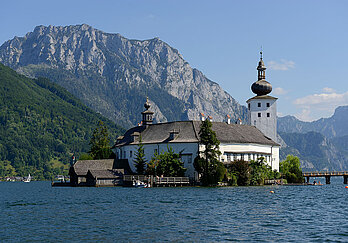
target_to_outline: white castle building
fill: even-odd
[[[266,95],[271,92],[272,88],[270,84],[265,79],[265,66],[261,57],[258,68],[258,80],[252,86],[252,91],[257,95],[247,101],[249,110],[249,120],[251,124],[246,125],[240,124],[231,124],[230,119],[225,122],[212,122],[212,128],[215,132],[220,142],[220,152],[221,150],[220,162],[227,163],[240,159],[245,160],[255,160],[260,157],[264,157],[273,170],[279,171],[279,151],[280,145],[276,143],[276,98]],[[202,119],[198,121],[179,121],[153,124],[153,113],[150,109],[150,104],[148,98],[144,105],[145,109],[142,113],[142,125],[131,128],[122,136],[118,137],[113,149],[117,159],[121,163],[127,163],[126,167],[132,170],[128,173],[132,173],[136,172],[134,160],[140,139],[144,147],[145,157],[149,162],[155,153],[160,153],[167,150],[168,146],[172,148],[175,152],[181,154],[181,159],[184,163],[184,167],[187,168],[186,175],[192,178],[197,178],[197,174],[194,169],[193,162],[198,153],[204,150],[204,146],[199,144],[199,132]]]

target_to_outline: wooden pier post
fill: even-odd
[[[325,176],[326,180],[326,184],[330,184],[330,180],[331,176]]]
[[[348,184],[348,176],[346,175],[342,176],[344,177],[344,184]]]
[[[309,179],[310,179],[308,175],[306,178],[307,184],[309,184]]]

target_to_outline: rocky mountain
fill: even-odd
[[[84,24],[73,26],[37,26],[34,30],[23,37],[17,37],[4,43],[0,48],[0,62],[30,77],[46,77],[64,87],[94,110],[125,127],[129,127],[138,123],[141,119],[140,114],[146,96],[148,96],[155,112],[155,119],[159,122],[174,120],[198,119],[201,112],[212,116],[214,120],[221,121],[229,113],[234,121],[240,118],[245,122],[247,118],[247,108],[240,105],[216,83],[204,76],[202,72],[190,66],[178,51],[157,38],[146,40],[130,40],[118,34],[106,33]]]
[[[285,159],[288,154],[290,154],[300,157],[301,165],[304,171],[342,171],[348,169],[348,160],[347,153],[345,153],[346,149],[340,147],[333,141],[327,138],[320,133],[316,132],[309,132],[307,133],[280,133],[281,138],[283,139],[286,145],[283,145],[280,151],[280,155],[281,159]]]
[[[304,122],[299,120],[293,116],[287,116],[278,118],[278,132],[289,133],[306,133],[312,131],[318,132],[324,135],[329,138],[339,137],[343,136],[348,135],[348,106],[341,106],[336,108],[334,113],[331,117],[327,118],[322,118],[318,120],[311,122]]]
[[[324,118],[311,122],[303,122],[292,116],[289,116],[278,118],[278,131],[280,136],[284,141],[283,146],[280,151],[281,158],[284,159],[287,154],[293,154],[300,157],[303,169],[308,171],[315,170],[333,170],[337,171],[342,170],[348,170],[348,106],[341,106],[336,108],[334,115],[328,118]]]

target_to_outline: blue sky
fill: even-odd
[[[259,57],[260,46],[263,46],[264,58],[267,67],[266,78],[273,86],[272,95],[278,97],[278,115],[294,115],[303,120],[309,121],[332,115],[336,106],[348,104],[348,1],[293,0],[289,1],[270,0],[254,1],[213,0],[209,1],[199,0],[128,0],[118,1],[62,0],[58,1],[42,0],[14,0],[1,3],[0,28],[0,44],[16,36],[22,36],[31,31],[38,25],[70,25],[86,23],[105,32],[118,33],[130,39],[147,39],[158,37],[178,50],[192,67],[199,69],[210,79],[218,83],[241,104],[245,105],[245,101],[253,95],[249,87],[257,78],[256,68]]]

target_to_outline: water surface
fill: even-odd
[[[340,181],[332,185],[316,186],[241,187],[211,188],[84,188],[52,188],[49,182],[0,182],[0,242],[34,241],[55,242],[73,241],[134,242],[138,241],[153,242],[175,241],[186,242],[205,241],[209,242],[224,241],[282,241],[290,242],[309,241],[348,241],[348,217],[347,208],[348,190]],[[276,192],[270,194],[270,189]]]

